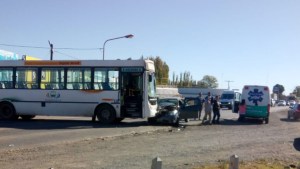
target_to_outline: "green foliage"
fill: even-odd
[[[274,90],[276,87],[279,91],[279,94],[282,95],[282,94],[285,90],[283,85],[277,84],[273,87],[273,92],[274,94]]]
[[[218,82],[216,78],[216,77],[208,75],[205,75],[202,80],[201,80],[197,82],[197,86],[201,88],[217,88],[218,86]]]
[[[191,87],[210,88],[217,88],[218,84],[217,80],[214,76],[206,75],[204,76],[202,80],[198,81],[193,80],[193,77],[189,71],[181,72],[178,78],[178,75],[175,75],[175,72],[173,72],[172,79],[173,80],[169,81],[169,67],[166,62],[165,62],[158,56],[154,57],[149,57],[150,60],[154,61],[155,68],[156,74],[155,73],[157,84],[158,85],[171,85],[179,87]],[[143,57],[142,55],[141,60]]]
[[[169,82],[169,67],[158,55],[157,57],[153,58],[155,57],[149,57],[148,59],[152,60],[153,62],[154,60],[156,74],[155,74],[158,86],[159,85],[167,85]]]
[[[296,86],[293,92],[294,95],[296,95],[296,97],[300,97],[300,86]]]

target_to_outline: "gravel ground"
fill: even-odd
[[[291,122],[286,120],[286,114],[287,108],[277,111],[273,111],[271,115],[269,124],[262,124],[257,120],[248,120],[242,123],[236,121],[235,117],[222,119],[221,124],[217,125],[200,125],[198,121],[192,121],[188,123],[182,123],[183,127],[140,133],[133,133],[121,136],[84,139],[80,141],[35,147],[6,150],[0,151],[0,168],[11,169],[19,168],[26,169],[37,168],[72,169],[81,168],[114,169],[118,168],[127,169],[138,169],[151,168],[151,163],[152,159],[158,156],[163,160],[163,169],[184,169],[194,168],[200,165],[211,163],[216,163],[219,161],[228,160],[231,155],[237,154],[242,161],[250,161],[258,159],[275,160],[294,162],[300,160],[300,129],[300,122]]]

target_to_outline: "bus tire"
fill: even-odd
[[[3,102],[5,103],[1,103],[0,106],[0,119],[7,120],[14,120],[18,119],[18,115],[17,117],[16,112],[14,107],[11,103],[7,102]]]
[[[21,120],[29,120],[34,118],[36,116],[34,115],[21,115],[19,116],[23,119]]]
[[[110,124],[114,122],[115,122],[116,118],[116,113],[114,109],[114,108],[109,105],[103,105],[97,108],[95,114],[96,112],[97,119],[98,119],[100,123],[106,124]]]

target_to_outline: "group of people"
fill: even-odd
[[[204,110],[205,114],[202,120],[202,124],[206,124],[207,118],[208,115],[208,124],[219,124],[220,122],[220,105],[219,96],[212,97],[210,92],[209,91],[207,95],[203,100],[202,96],[202,92],[201,94],[200,92],[198,98],[200,103],[199,110],[199,119],[200,121],[201,113],[204,105]],[[213,111],[213,118],[211,118],[212,114]]]

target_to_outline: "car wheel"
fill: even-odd
[[[156,122],[156,118],[154,117],[149,117],[147,120],[149,124],[155,124]]]
[[[177,118],[175,122],[173,124],[174,127],[178,127],[179,125],[179,118]]]
[[[289,120],[291,120],[291,117],[289,112],[287,118]]]
[[[269,118],[265,118],[265,123],[268,124],[269,122]]]

